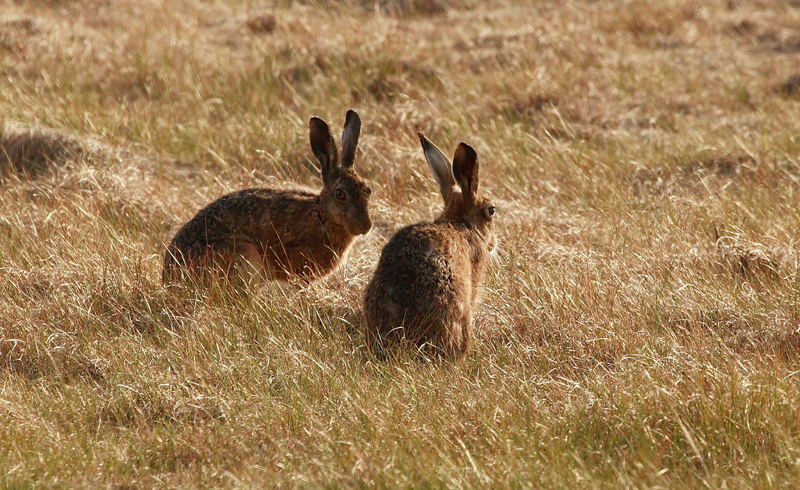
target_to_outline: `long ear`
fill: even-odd
[[[436,180],[439,185],[441,193],[445,202],[448,201],[453,192],[453,188],[456,184],[451,167],[450,163],[443,152],[420,132],[418,134],[426,160],[430,167]]]
[[[456,149],[453,160],[453,173],[461,189],[466,202],[474,202],[477,193],[479,178],[478,179],[479,168],[477,155],[474,149],[468,145],[462,142]]]
[[[361,122],[357,113],[351,109],[347,111],[342,137],[342,166],[346,168],[351,167],[354,163],[361,127]]]
[[[323,181],[327,181],[336,165],[338,157],[336,146],[327,124],[321,119],[317,117],[312,117],[309,122],[310,134],[310,143],[314,153],[321,165]]]

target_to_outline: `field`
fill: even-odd
[[[800,483],[800,55],[800,2],[779,0],[545,1],[396,0],[308,1],[0,0],[0,487],[254,487],[797,487]],[[359,111],[364,124],[356,168],[372,187],[373,231],[357,241],[347,261],[329,277],[309,285],[268,283],[183,296],[166,291],[160,280],[163,249],[178,227],[209,201],[231,190],[290,181],[319,189],[319,174],[308,143],[308,118],[320,115],[338,134],[348,108]],[[481,185],[496,203],[500,252],[489,273],[477,318],[475,346],[463,362],[451,365],[406,358],[384,363],[364,354],[361,299],[384,242],[402,225],[434,218],[442,206],[415,133],[421,130],[450,154],[460,140],[475,146],[481,162]]]

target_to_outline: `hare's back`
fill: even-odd
[[[291,213],[297,208],[306,208],[312,203],[316,196],[313,192],[303,189],[286,189],[256,188],[243,190],[228,194],[219,198],[198,213],[198,216],[213,217],[224,220],[239,219],[239,217],[257,217],[265,215]]]
[[[450,225],[434,223],[423,223],[409,226],[398,231],[384,248],[376,273],[377,286],[382,290],[380,295],[389,295],[405,309],[427,309],[439,303],[449,303],[456,300],[467,291],[469,278],[463,275],[464,269],[469,270],[469,258],[464,252],[466,245],[460,233]]]
[[[196,242],[211,243],[227,241],[232,237],[242,235],[253,236],[262,234],[264,230],[275,230],[282,221],[298,223],[308,214],[316,196],[313,192],[302,189],[285,189],[256,188],[238,191],[222,196],[200,210],[176,235],[173,243],[178,246]]]

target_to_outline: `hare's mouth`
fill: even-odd
[[[350,233],[354,235],[364,235],[368,233],[371,229],[372,225],[371,221],[366,221],[368,222],[356,224],[351,226]]]

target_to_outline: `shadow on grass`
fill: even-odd
[[[88,153],[87,149],[79,142],[77,138],[49,130],[27,129],[6,124],[0,136],[0,178],[6,177],[10,175],[17,175],[21,177],[32,178],[48,174],[54,169],[62,166],[69,162],[85,157]]]

